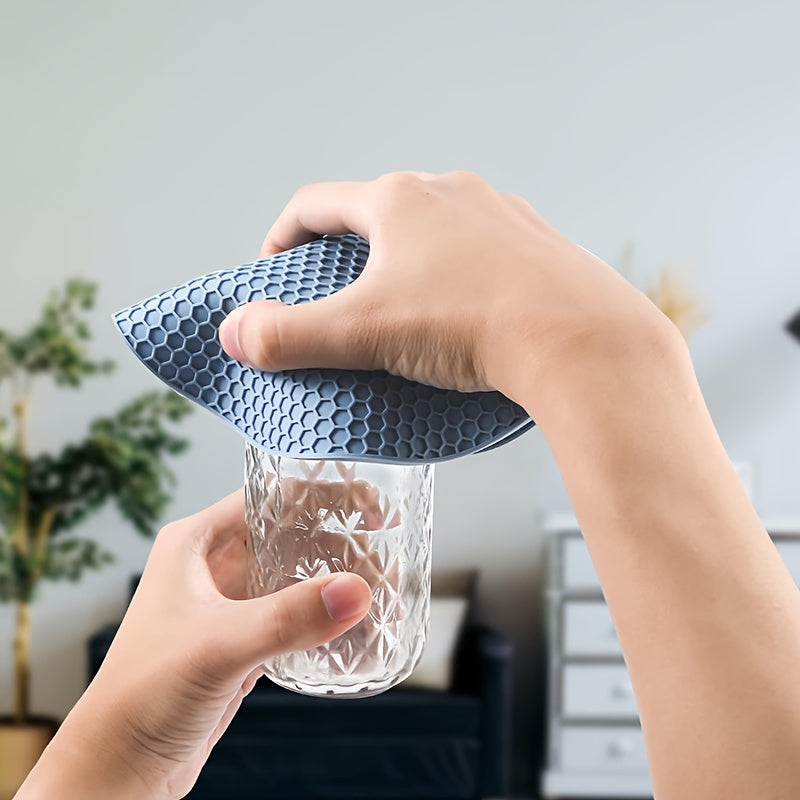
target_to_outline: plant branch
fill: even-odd
[[[48,541],[53,525],[54,520],[58,512],[58,507],[51,507],[45,509],[40,517],[36,532],[33,565],[30,581],[32,586],[35,586],[42,574],[42,568],[45,560]]]
[[[26,555],[29,550],[28,534],[29,530],[29,491],[27,478],[28,468],[27,464],[28,444],[27,430],[28,398],[24,395],[20,395],[14,400],[13,409],[16,425],[16,445],[23,472],[21,489],[19,499],[16,527],[13,539],[16,548],[20,555]]]
[[[25,724],[29,712],[30,692],[30,603],[26,601],[18,601],[16,609],[16,630],[14,640],[14,721],[18,724]]]

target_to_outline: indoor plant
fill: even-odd
[[[14,791],[54,731],[54,722],[29,715],[29,647],[31,606],[41,579],[79,579],[86,569],[97,569],[112,559],[111,554],[94,540],[75,536],[70,531],[110,499],[122,514],[140,533],[151,534],[169,498],[166,490],[173,479],[164,457],[182,451],[188,443],[168,431],[168,423],[179,420],[189,409],[188,403],[172,392],[147,393],[133,400],[111,416],[95,419],[83,441],[66,445],[60,452],[31,454],[28,444],[30,396],[34,380],[47,375],[57,386],[76,387],[89,377],[110,371],[112,364],[89,358],[87,313],[93,306],[96,286],[78,278],[47,298],[40,320],[19,336],[0,329],[0,601],[16,605],[16,632],[13,644],[14,684],[13,716],[0,721],[0,800]]]

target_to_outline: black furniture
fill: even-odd
[[[193,800],[355,800],[363,798],[373,800],[473,800],[502,797],[507,793],[511,691],[510,643],[498,633],[470,623],[462,632],[454,668],[454,682],[451,691],[395,688],[372,698],[353,700],[308,698],[285,690],[264,679],[255,688],[212,753],[194,790],[187,796]],[[90,678],[97,671],[117,629],[113,624],[98,631],[89,641]]]
[[[800,340],[800,310],[798,310],[786,324],[786,328],[789,333],[797,339]]]

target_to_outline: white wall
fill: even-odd
[[[126,4],[84,0],[76,3],[4,2],[0,34],[0,225],[3,327],[26,323],[49,288],[78,273],[100,281],[97,352],[119,359],[117,376],[57,399],[45,385],[36,399],[34,444],[45,448],[78,435],[90,418],[154,384],[112,331],[107,314],[137,299],[211,269],[251,260],[270,222],[299,184],[319,179],[366,178],[397,168],[476,170],[499,187],[523,194],[558,227],[613,264],[628,241],[636,242],[636,278],[645,282],[665,261],[681,265],[709,308],[710,320],[691,341],[700,379],[731,456],[754,463],[756,504],[763,513],[794,512],[800,475],[800,349],[780,328],[800,302],[800,109],[798,102],[800,6],[793,2],[425,2],[143,2]],[[434,559],[440,564],[481,564],[481,616],[514,637],[517,648],[517,784],[530,792],[541,687],[539,512],[569,508],[556,466],[536,431],[500,451],[442,466],[438,473]],[[88,632],[122,611],[126,576],[143,565],[148,546],[108,511],[84,527],[116,551],[117,564],[80,584],[44,588],[35,614],[33,695],[36,709],[62,715],[82,690]],[[231,430],[198,412],[187,426],[195,445],[176,465],[180,481],[169,516],[185,514],[238,485],[242,446]],[[7,697],[10,658],[0,648],[0,691]],[[0,642],[11,634],[11,612],[0,608]]]

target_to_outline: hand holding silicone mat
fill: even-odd
[[[309,369],[267,373],[231,359],[220,347],[217,328],[228,313],[243,303],[269,297],[292,305],[327,297],[359,277],[369,255],[369,244],[355,234],[323,238],[250,264],[209,274],[149,298],[117,313],[113,319],[136,356],[158,377],[176,391],[231,423],[247,440],[272,454],[297,458],[338,459],[406,464],[439,462],[498,446],[528,430],[534,424],[524,409],[495,391],[467,393],[436,388],[382,372]]]

